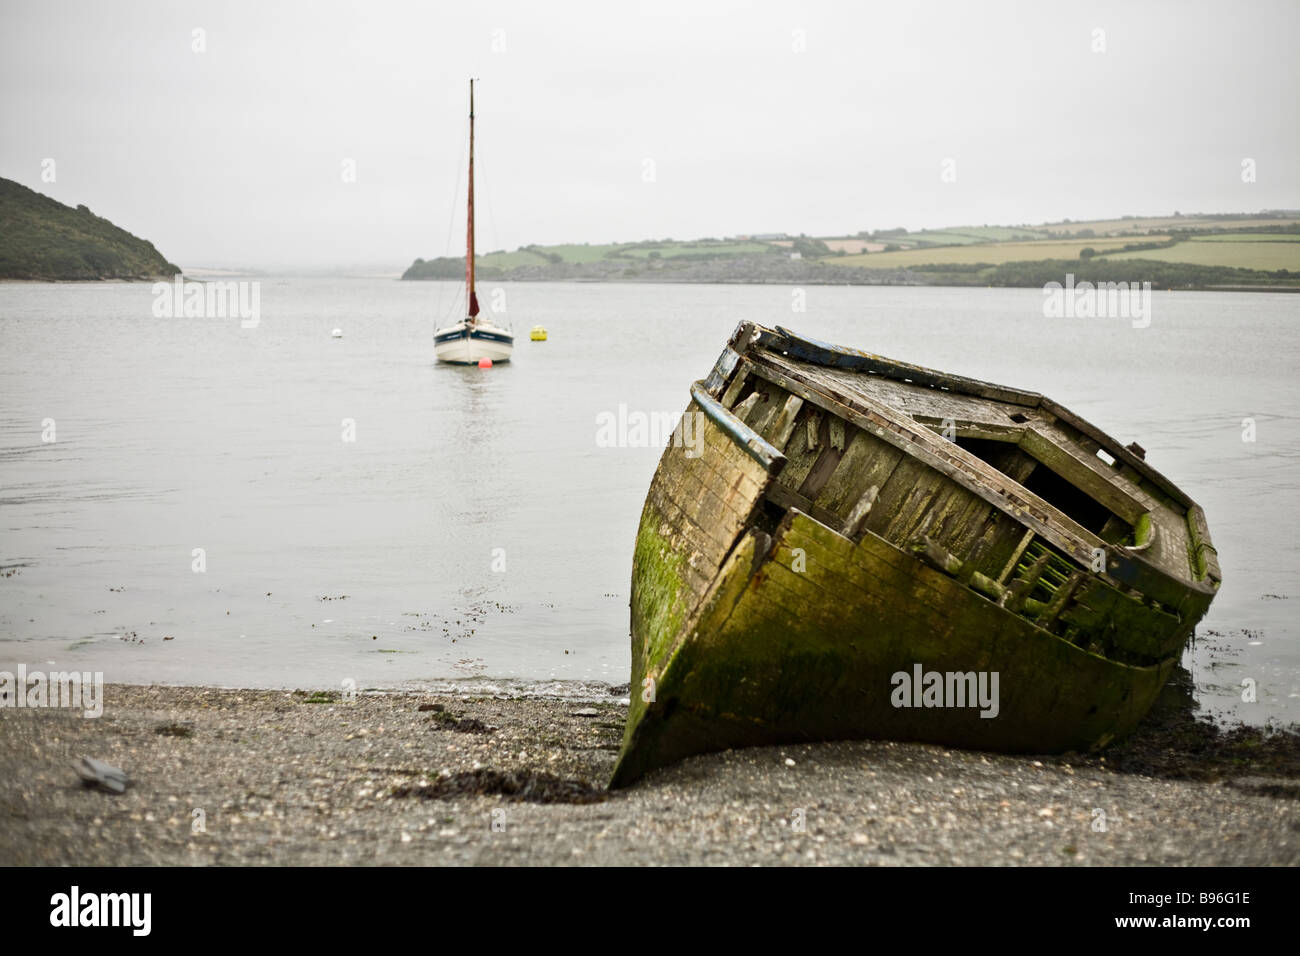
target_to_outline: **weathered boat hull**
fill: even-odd
[[[1009,752],[1092,750],[1132,731],[1150,707],[1217,586],[1217,568],[1199,510],[1189,511],[1188,526],[1198,521],[1215,577],[1178,588],[1117,546],[1108,546],[1110,563],[1096,575],[1072,561],[1066,539],[1039,540],[1011,505],[965,478],[942,470],[928,436],[900,437],[857,416],[829,453],[827,413],[841,408],[834,399],[784,381],[761,359],[745,363],[735,348],[756,335],[743,325],[708,382],[697,383],[687,414],[699,441],[669,443],[650,488],[637,536],[632,586],[632,680],[629,719],[612,786],[627,785],[655,767],[698,753],[743,746],[843,738],[889,738]],[[751,386],[775,397],[766,413],[739,398]],[[928,698],[912,684],[936,673],[945,684]],[[1161,592],[1165,604],[1124,585],[1126,575]],[[1027,515],[1042,502],[1026,492]],[[740,386],[735,377],[746,373],[758,384]]]

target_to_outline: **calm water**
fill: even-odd
[[[357,279],[261,279],[261,326],[243,330],[236,319],[154,319],[149,285],[0,285],[0,566],[15,573],[0,579],[0,667],[102,670],[107,681],[298,687],[437,686],[448,679],[546,691],[628,679],[627,611],[632,537],[660,448],[598,449],[595,416],[619,408],[680,413],[691,381],[705,375],[737,321],[752,319],[914,362],[1048,393],[1122,440],[1142,443],[1152,464],[1205,506],[1226,581],[1187,658],[1205,707],[1255,723],[1300,720],[1299,521],[1300,296],[1155,292],[1149,329],[1121,319],[1045,319],[1038,290],[810,288],[801,314],[786,287],[527,284],[504,287],[507,316],[522,335],[513,364],[484,371],[432,363],[432,320],[452,302],[453,285]],[[1242,678],[1258,681],[1259,703],[1239,702]],[[529,343],[525,331],[537,322],[550,328],[550,342]],[[1246,417],[1256,421],[1256,442],[1241,440]],[[56,442],[41,441],[45,419],[53,419]],[[355,442],[343,441],[344,419],[355,421]],[[206,572],[193,571],[197,548],[204,549]]]

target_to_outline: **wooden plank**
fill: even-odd
[[[960,486],[953,484],[955,493],[945,506],[951,515],[947,532],[941,534],[939,540],[958,554],[966,554],[974,549],[978,543],[985,539],[995,515],[1002,515],[981,498],[970,493]],[[985,550],[989,549],[993,542],[986,539]]]
[[[993,544],[992,540],[988,538],[981,538],[971,547],[962,563],[957,575],[962,582],[969,585],[977,573],[982,574],[986,567]]]
[[[724,407],[732,409],[749,378],[749,363],[742,360],[733,375],[732,379],[723,393],[720,402]]]
[[[829,437],[830,422],[834,416],[826,416],[821,423],[821,436],[819,443],[821,450],[807,476],[797,489],[799,493],[810,500],[815,500],[834,472],[842,456],[843,452],[830,446]]]
[[[834,572],[851,580],[864,594],[873,595],[876,601],[887,587],[896,587],[909,593],[917,605],[931,607],[949,593],[935,581],[930,572],[908,554],[869,532],[856,542],[848,540],[811,516],[795,513],[792,523],[792,529],[786,540],[811,548],[814,541],[829,552],[832,558],[819,558],[809,549],[809,562],[826,560]]]
[[[1087,577],[1082,571],[1074,571],[1064,585],[1058,588],[1048,605],[1039,623],[1046,628],[1051,627]]]
[[[1008,594],[1004,602],[1004,606],[1014,613],[1022,613],[1031,593],[1037,585],[1051,558],[1050,552],[1039,556],[1024,574],[1012,581],[1008,586]]]
[[[862,495],[849,514],[845,522],[844,535],[853,538],[857,537],[871,511],[880,491],[877,486],[872,485]]]
[[[843,455],[816,499],[819,505],[845,519],[869,486],[883,488],[894,469],[903,458],[902,452],[862,430],[854,429]]]
[[[916,421],[943,435],[946,422],[951,422],[951,433],[953,437],[982,439],[1016,445],[1026,429],[1024,425],[976,420],[970,417],[959,418],[953,415],[922,414],[913,409],[909,401],[909,412]]]
[[[793,359],[863,373],[874,373],[907,382],[955,391],[1036,408],[1042,397],[1038,394],[924,368],[856,350],[848,349],[801,337],[780,328],[774,331],[758,326],[760,345],[767,349],[788,355]]]
[[[1150,514],[1150,536],[1145,549],[1129,548],[1130,553],[1141,551],[1146,560],[1163,568],[1171,574],[1194,574],[1194,557],[1185,514],[1174,514],[1162,505]]]
[[[1033,529],[1026,529],[1023,534],[1018,544],[996,579],[1000,582],[1005,582],[1017,565],[1034,537]]]
[[[844,421],[838,417],[833,417],[829,420],[828,439],[831,447],[841,452],[845,451],[845,443],[846,441]]]
[[[933,517],[934,523],[931,534],[937,542],[952,550],[964,553],[977,533],[986,513],[987,505],[960,485],[945,479],[936,489],[925,511],[927,518]]]
[[[1043,397],[1042,408],[1058,419],[1093,439],[1117,461],[1130,466],[1152,481],[1175,501],[1186,508],[1195,504],[1176,485],[1127,448],[1098,428],[1053,400]]]
[[[820,522],[840,533],[843,524],[839,516],[819,506],[804,496],[777,482],[768,489],[767,498],[780,507],[788,511],[796,509],[814,517]]]
[[[880,494],[867,524],[868,528],[901,548],[917,530],[924,519],[924,514],[932,496],[945,480],[943,476],[919,461],[904,456],[881,488]]]
[[[752,413],[754,408],[762,398],[761,393],[756,390],[750,393],[732,409],[733,414],[740,420],[747,423],[747,420]]]
[[[663,525],[659,530],[661,535],[684,548],[688,547],[719,558],[733,545],[735,535],[746,523],[737,519],[730,535],[716,523],[701,524],[696,515],[692,514],[680,501],[668,495],[662,495],[655,498],[651,503],[651,508],[660,518]]]
[[[764,433],[773,446],[779,449],[784,450],[795,427],[798,414],[803,405],[803,400],[797,396],[788,394],[782,407],[772,424],[769,431]]]
[[[922,576],[926,570],[915,561],[900,554],[909,563],[906,571],[878,563],[868,571],[867,566],[852,559],[857,552],[851,549],[846,555],[827,545],[826,527],[815,532],[808,516],[800,514],[779,538],[770,562],[763,569],[766,580],[779,585],[791,597],[784,605],[802,616],[805,609],[826,614],[825,624],[841,624],[845,608],[870,617],[891,610],[891,593],[901,592],[913,601],[936,611],[938,616],[946,616],[939,599],[942,595]],[[804,571],[794,571],[792,550],[795,546],[805,550]],[[778,567],[788,573],[784,576],[775,571]]]
[[[1187,516],[1188,530],[1193,552],[1197,559],[1198,566],[1203,568],[1203,575],[1217,585],[1222,579],[1217,553],[1211,541],[1204,513],[1199,505],[1193,505],[1189,510]]]
[[[797,425],[784,451],[787,457],[787,463],[780,477],[781,483],[794,491],[801,485],[816,462],[819,454],[817,440],[812,436],[813,446],[809,447],[810,436],[821,421],[821,415],[805,403],[801,411],[801,424]]]
[[[1022,436],[1019,447],[1093,499],[1132,525],[1137,523],[1141,515],[1150,512],[1156,507],[1155,502],[1135,487],[1128,491],[1118,486],[1106,465],[1094,456],[1090,457],[1066,444],[1059,443],[1033,429],[1026,429]]]
[[[683,470],[671,480],[660,483],[660,489],[651,493],[665,500],[672,500],[697,524],[706,529],[719,528],[719,538],[729,547],[739,525],[747,521],[752,513],[755,497],[738,494],[735,486],[726,486],[721,481],[708,481],[709,472],[702,470]]]
[[[728,345],[723,351],[713,368],[704,381],[704,388],[713,398],[718,398],[723,389],[725,383],[733,373],[737,364],[740,360],[740,354]]]
[[[767,438],[771,424],[789,395],[783,388],[764,382],[760,389],[761,396],[757,405],[747,418],[747,424],[757,433]]]

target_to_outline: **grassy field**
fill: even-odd
[[[572,263],[582,263],[594,261],[608,257],[609,253],[624,247],[618,244],[568,244],[564,245],[547,246],[542,249],[547,253],[558,253],[564,261]]]
[[[891,241],[901,244],[925,242],[946,245],[966,245],[987,241],[978,236],[951,231],[933,231],[927,230],[908,234],[906,237]]]
[[[569,244],[520,249],[509,252],[499,251],[480,256],[478,260],[481,265],[506,269],[529,265],[544,265],[550,262],[549,256],[558,255],[563,263],[582,264],[605,259],[626,257],[640,259],[650,258],[652,253],[658,253],[659,258],[671,258],[690,255],[731,255],[768,252],[768,244],[751,242],[683,242],[661,243],[646,242],[621,244]]]
[[[1275,234],[1259,233],[1249,234],[1228,234],[1190,237],[1192,241],[1232,242],[1300,242],[1300,233]]]
[[[1281,270],[1300,272],[1300,232],[1238,232],[1253,228],[1285,230],[1300,225],[1300,218],[1283,213],[1272,219],[1260,214],[1247,214],[1237,218],[1202,216],[1167,216],[1072,222],[1031,226],[958,226],[909,232],[901,235],[835,236],[821,240],[832,253],[828,258],[810,254],[805,243],[802,258],[840,267],[891,270],[926,267],[936,281],[961,281],[963,276],[1028,282],[1024,265],[1046,260],[1080,260],[1080,251],[1091,247],[1099,261],[1146,260],[1170,264],[1162,274],[1168,282],[1184,287],[1218,280],[1195,273],[1195,268],[1228,268],[1275,272]],[[723,260],[737,256],[736,275],[749,275],[787,257],[798,240],[792,237],[765,241],[726,237],[682,241],[660,240],[620,243],[532,246],[480,255],[479,264],[505,271],[522,267],[555,268],[556,275],[569,276],[594,262],[602,265],[585,271],[605,277],[613,262],[636,271],[646,259],[678,260],[674,268],[694,268],[693,259]],[[1168,242],[1173,231],[1179,242],[1167,248],[1121,251],[1124,245]],[[455,269],[438,259],[436,276],[453,275]],[[1222,229],[1222,234],[1185,234]],[[1078,231],[1090,231],[1093,235],[1077,236]],[[883,251],[887,245],[897,246],[895,251]],[[971,269],[985,263],[989,269]]]
[[[518,266],[544,264],[547,260],[538,254],[525,250],[518,250],[511,252],[499,251],[477,256],[477,264],[501,268],[513,268]]]
[[[549,261],[547,254],[558,254],[563,262],[574,263],[583,263],[599,260],[607,257],[609,253],[623,247],[616,244],[569,244],[530,248],[523,248],[509,252],[495,252],[478,257],[479,264],[501,268],[510,268],[527,265],[546,265]]]
[[[1279,241],[1247,241],[1245,237],[1225,237],[1228,241],[1214,241],[1204,237],[1182,242],[1170,248],[1144,252],[1117,253],[1105,257],[1112,260],[1140,258],[1208,266],[1223,266],[1273,271],[1283,269],[1300,272],[1300,240],[1300,235]]]
[[[965,245],[1007,241],[1045,239],[1052,238],[1047,233],[1029,228],[980,226],[982,227],[957,227],[939,230],[924,230],[910,233],[905,236],[882,240],[908,248],[914,248],[921,242],[925,242],[943,245]]]
[[[823,240],[832,252],[837,252],[842,249],[846,254],[861,254],[867,252],[881,252],[886,244],[882,241],[875,241],[854,237],[823,238]],[[792,246],[792,242],[785,245]]]
[[[1171,216],[1091,221],[1081,221],[1044,225],[1034,228],[1048,234],[1075,233],[1082,229],[1091,229],[1099,236],[1114,233],[1143,234],[1173,229],[1236,228],[1285,225],[1300,222],[1297,218],[1245,219],[1228,219],[1190,216],[1176,217]]]
[[[684,242],[654,246],[638,244],[638,248],[624,248],[620,250],[622,255],[643,258],[648,258],[652,252],[658,252],[661,258],[670,258],[686,255],[733,255],[753,253],[762,253],[768,251],[768,245],[764,243],[747,242],[727,243],[688,243]]]
[[[996,241],[1008,241],[1027,237],[1041,239],[1051,238],[1049,234],[1042,229],[1025,226],[1004,227],[1000,226],[981,226],[979,227],[959,227],[948,231],[974,236],[987,240]]]
[[[994,265],[1006,262],[1078,258],[1081,250],[1087,247],[1093,248],[1100,254],[1109,249],[1118,249],[1131,240],[1122,238],[1109,239],[1083,239],[990,243],[951,247],[925,248],[826,259],[828,263],[841,266],[887,269],[907,268],[920,265],[989,263]],[[1148,252],[1145,257],[1152,258],[1154,253]],[[1168,237],[1151,237],[1153,241]]]

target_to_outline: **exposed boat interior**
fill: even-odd
[[[1219,582],[1218,562],[1200,508],[1145,462],[1142,448],[1123,445],[1042,395],[946,374],[754,326],[704,385],[720,404],[783,458],[756,522],[773,534],[790,509],[797,509],[851,538],[870,532],[963,579],[991,599],[1024,613],[1055,634],[1088,639],[1099,653],[1138,664],[1163,657],[1182,640],[1180,622],[1199,618]],[[1152,618],[1142,638],[1098,641],[1087,623],[1113,605],[1142,609],[1135,617]]]

